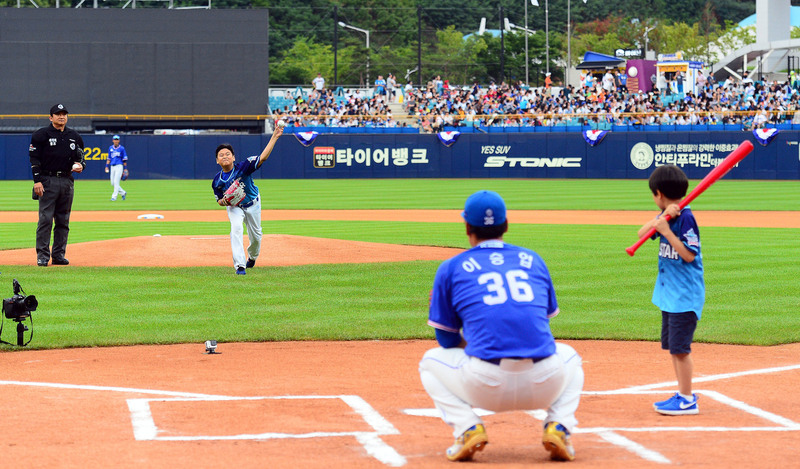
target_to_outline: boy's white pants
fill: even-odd
[[[435,348],[426,352],[419,366],[422,384],[441,413],[444,421],[454,429],[453,434],[456,438],[474,425],[483,423],[472,408],[479,408],[496,412],[543,409],[547,411],[546,423],[553,421],[560,423],[570,431],[578,424],[575,416],[584,382],[581,358],[573,348],[566,344],[556,343],[556,354],[535,363],[530,360],[504,359],[497,365],[466,355],[463,348]]]
[[[242,208],[237,206],[226,206],[227,212],[231,225],[230,239],[233,257],[234,268],[245,267],[248,258],[256,260],[260,252],[261,241],[262,237],[261,216],[261,203],[259,197],[254,204],[246,208]],[[243,223],[246,224],[249,241],[246,255],[243,245]]]
[[[116,199],[118,195],[126,195],[126,191],[122,189],[120,185],[123,169],[123,165],[119,164],[120,165],[111,165],[109,170],[110,178],[110,182],[114,189],[111,198]]]

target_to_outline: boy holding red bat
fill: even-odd
[[[671,398],[654,404],[655,410],[661,414],[672,415],[697,414],[699,410],[696,395],[692,393],[693,360],[690,354],[693,337],[705,300],[704,275],[698,226],[688,205],[682,211],[678,205],[688,190],[688,178],[680,168],[674,165],[665,165],[656,168],[649,178],[649,184],[655,203],[663,211],[652,220],[644,224],[638,233],[640,238],[654,227],[657,233],[651,239],[659,238],[658,271],[652,302],[662,310],[662,324],[661,337],[662,349],[670,351],[679,389]]]

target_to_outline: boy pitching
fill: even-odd
[[[262,236],[261,217],[261,204],[258,187],[253,182],[252,173],[259,168],[271,153],[277,140],[283,133],[283,127],[276,127],[267,145],[260,155],[250,157],[236,164],[233,146],[229,144],[222,144],[217,147],[215,154],[216,161],[222,169],[213,179],[212,186],[218,205],[225,206],[231,225],[230,235],[234,266],[237,275],[246,275],[246,268],[253,268],[259,254]],[[242,185],[246,195],[244,199],[234,205],[230,204],[224,196],[227,189],[238,179]],[[243,244],[243,221],[247,226],[249,244],[246,258]]]
[[[640,237],[655,226],[657,233],[653,238],[660,237],[657,278],[651,302],[662,310],[662,326],[661,335],[662,349],[669,350],[678,383],[678,392],[668,399],[654,404],[655,411],[665,415],[676,415],[695,414],[699,412],[696,395],[692,393],[693,362],[690,353],[694,333],[704,305],[705,295],[704,275],[698,226],[690,208],[679,209],[679,202],[687,194],[688,180],[684,172],[674,164],[657,167],[650,177],[649,184],[655,203],[663,211],[656,218],[646,223],[639,231]],[[664,215],[670,215],[670,221],[665,220]]]

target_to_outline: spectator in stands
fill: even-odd
[[[374,84],[374,91],[375,95],[379,95],[381,96],[386,95],[386,88],[387,84],[385,79],[384,79],[383,75],[379,75]]]
[[[386,80],[387,85],[388,101],[390,103],[394,102],[395,100],[396,89],[398,85],[394,73],[389,73]]]
[[[609,69],[604,75],[602,81],[602,86],[603,90],[606,94],[610,93],[614,90],[615,86],[615,81],[614,76]]]
[[[699,89],[701,89],[705,87],[707,81],[705,75],[704,75],[702,70],[698,70],[697,73],[696,84]]]
[[[628,93],[627,82],[628,77],[625,70],[621,70],[616,73],[617,88],[620,92],[624,93]]]
[[[323,78],[321,73],[318,73],[317,77],[312,80],[312,83],[316,92],[321,94],[323,91],[325,87],[325,79]]]
[[[660,94],[665,95],[669,95],[667,77],[666,79],[665,73],[661,72],[657,77],[656,87]]]

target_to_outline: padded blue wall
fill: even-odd
[[[450,147],[443,145],[435,135],[405,134],[322,134],[308,147],[302,145],[294,135],[287,134],[279,140],[272,155],[256,174],[256,178],[297,179],[353,178],[646,178],[657,165],[671,162],[680,165],[691,179],[701,179],[744,139],[754,141],[755,150],[727,178],[750,179],[800,179],[800,131],[783,130],[766,147],[756,142],[752,133],[741,131],[653,132],[611,132],[596,146],[588,145],[581,133],[567,132],[503,133],[465,133]],[[128,152],[132,177],[139,179],[211,179],[218,169],[213,156],[217,144],[227,142],[234,146],[238,158],[259,154],[268,141],[269,135],[205,136],[179,136],[125,135],[122,141]],[[29,135],[0,135],[0,179],[30,179],[30,171],[27,150],[30,140]],[[105,179],[104,167],[111,136],[85,135],[87,169],[79,179]]]

